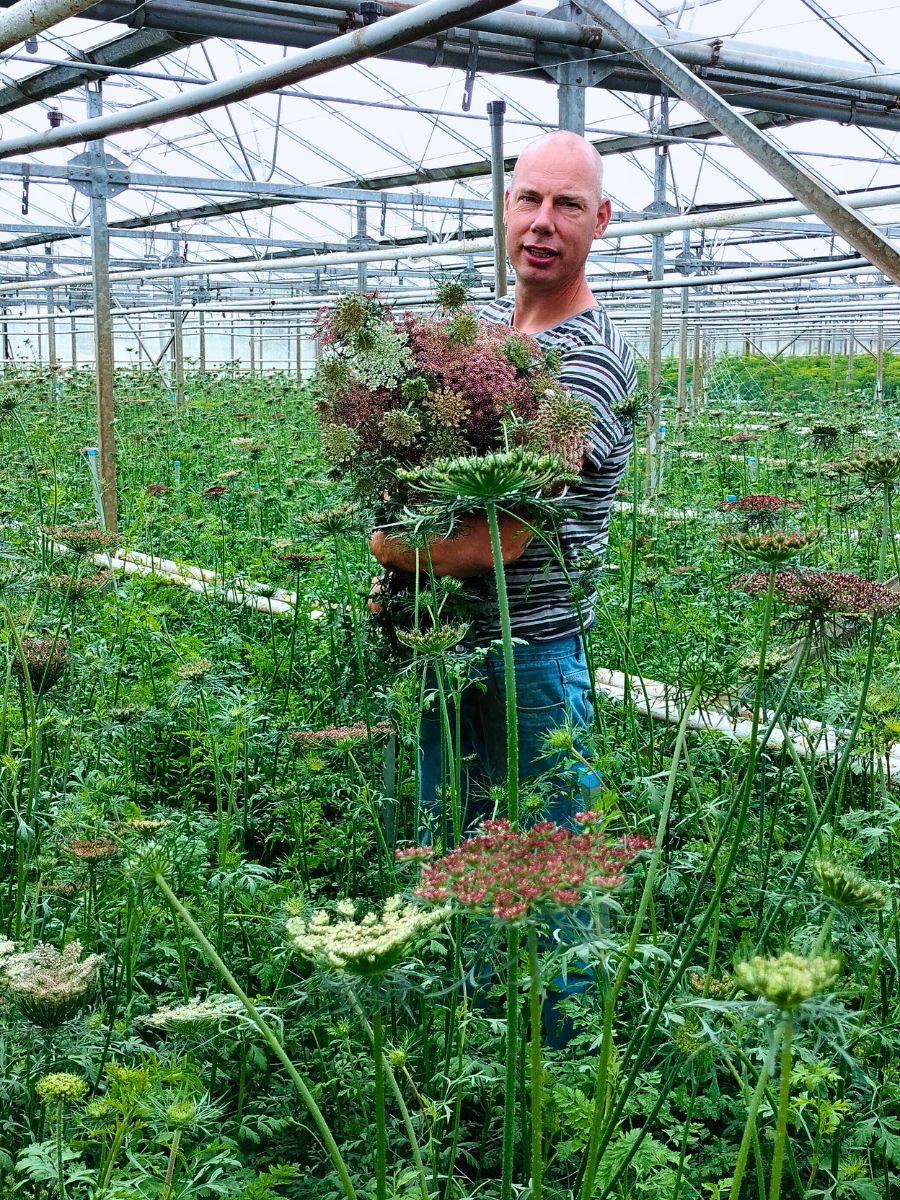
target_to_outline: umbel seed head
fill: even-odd
[[[759,995],[780,1009],[793,1010],[805,1001],[826,990],[835,982],[840,970],[840,960],[832,957],[804,957],[788,952],[776,958],[765,958],[757,956],[735,967],[736,981],[745,991]]]
[[[57,1072],[42,1076],[37,1082],[36,1091],[39,1098],[46,1104],[64,1104],[76,1102],[84,1096],[87,1090],[87,1082],[79,1076],[66,1072]]]
[[[814,863],[813,872],[823,892],[835,905],[853,909],[879,911],[884,908],[888,898],[886,892],[869,881],[859,872],[849,867],[827,860],[819,860]]]

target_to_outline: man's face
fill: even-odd
[[[586,153],[579,148],[551,142],[525,152],[519,161],[510,187],[506,194],[504,208],[508,255],[518,280],[530,287],[548,291],[564,290],[567,284],[580,279],[593,240],[601,235],[610,219],[610,202],[599,195],[596,169]]]

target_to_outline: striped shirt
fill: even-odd
[[[556,538],[565,564],[565,573],[542,538],[534,537],[520,557],[505,567],[513,636],[539,642],[575,634],[579,629],[579,612],[586,627],[592,622],[595,594],[582,597],[576,606],[570,590],[582,576],[575,564],[585,553],[602,554],[606,547],[611,510],[619,482],[626,467],[632,440],[630,424],[613,410],[637,386],[633,353],[602,307],[592,307],[534,336],[544,349],[557,348],[561,353],[562,365],[559,377],[563,386],[587,398],[595,409],[596,418],[589,434],[587,450],[579,481],[570,486],[565,500],[569,514],[563,522]],[[482,606],[467,639],[483,645],[501,637],[493,578],[487,575],[477,582],[487,590],[491,603]],[[515,300],[505,296],[488,304],[479,314],[482,319],[512,326]]]

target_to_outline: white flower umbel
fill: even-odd
[[[203,999],[195,998],[184,1005],[160,1008],[143,1020],[145,1024],[168,1031],[179,1031],[197,1027],[217,1025],[229,1019],[238,1020],[242,1018],[244,1010],[240,1001],[236,997],[215,995]]]
[[[291,943],[298,952],[320,967],[365,976],[381,975],[397,965],[410,945],[422,935],[444,921],[449,911],[444,907],[428,912],[395,896],[388,899],[380,915],[370,912],[357,919],[354,901],[342,900],[336,906],[336,916],[319,909],[308,918],[295,917],[288,920],[286,927]]]
[[[102,962],[102,956],[93,954],[81,959],[83,948],[80,941],[74,939],[60,951],[51,946],[39,943],[30,951],[4,954],[0,959],[0,980],[25,1016],[37,1025],[55,1026],[68,1019],[77,1011]]]
[[[405,334],[396,332],[384,324],[373,324],[369,326],[369,342],[364,349],[356,349],[347,353],[345,361],[352,376],[371,389],[394,387],[409,368],[412,361]]]

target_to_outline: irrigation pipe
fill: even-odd
[[[121,548],[112,553],[101,552],[88,556],[93,564],[113,571],[144,576],[151,576],[185,588],[193,593],[205,595],[214,594],[229,603],[242,605],[270,615],[283,616],[293,614],[297,599],[297,594],[240,579],[235,580],[233,586],[226,585],[216,573],[199,567],[179,564],[174,561]],[[63,543],[49,539],[47,545],[57,554],[72,554],[70,548]]]
[[[614,703],[624,705],[626,701],[626,686],[630,685],[632,701],[637,712],[675,726],[681,718],[677,703],[677,689],[672,685],[647,679],[637,681],[633,675],[627,679],[623,673],[599,668],[595,674],[596,689]],[[789,742],[798,755],[805,757],[824,757],[836,755],[847,733],[809,718],[794,718],[795,731],[787,735],[777,727],[771,731],[763,748],[779,748]],[[696,731],[717,733],[736,741],[750,740],[753,721],[713,708],[698,708],[690,715],[688,727]],[[900,779],[900,749],[896,749],[885,759],[879,759],[891,779]]]

